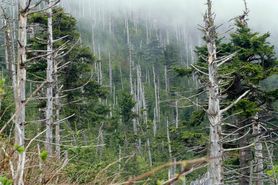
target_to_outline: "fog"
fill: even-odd
[[[202,17],[206,8],[205,4],[205,0],[67,0],[63,2],[63,6],[64,6],[79,19],[83,17],[89,18],[93,16],[95,12],[100,10],[113,15],[114,16],[123,15],[126,13],[131,13],[136,14],[144,18],[152,19],[161,25],[172,27],[178,25],[187,28],[188,30],[197,31],[198,24],[202,24]],[[278,41],[278,0],[247,0],[249,11],[250,9],[249,20],[249,26],[259,32],[270,32],[273,43]],[[223,24],[225,29],[234,23],[228,20],[230,20],[235,17],[242,14],[244,7],[243,0],[213,0],[214,10],[216,14],[216,20],[217,24]]]

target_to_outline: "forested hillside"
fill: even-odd
[[[200,25],[194,25],[190,20],[195,19],[190,12],[184,13],[185,21],[181,20],[177,12],[172,18],[166,5],[161,1],[164,12],[152,12],[151,8],[146,11],[139,2],[130,3],[122,0],[118,2],[91,0],[74,1],[54,0],[43,1],[37,0],[0,0],[1,15],[0,58],[1,71],[0,86],[0,185],[49,184],[94,184],[98,185],[113,184],[135,184],[220,185],[225,184],[238,185],[278,185],[278,148],[276,143],[278,134],[278,56],[274,33],[261,31],[249,25],[251,11],[248,1],[242,0],[239,14],[226,20],[230,26],[217,25],[218,12],[215,12],[214,1],[206,0],[200,15]]]

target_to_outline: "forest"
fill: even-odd
[[[278,24],[274,21],[278,15],[274,7],[278,7],[278,1],[271,0],[266,3],[252,0],[232,0],[220,2],[221,0],[79,0],[0,0],[0,185],[191,185],[278,185]]]

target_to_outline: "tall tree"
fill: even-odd
[[[53,14],[52,10],[53,2],[52,0],[48,0],[48,7],[47,14],[48,18],[47,31],[48,36],[47,43],[47,68],[46,72],[47,80],[47,91],[46,96],[47,100],[46,109],[45,115],[47,116],[45,118],[46,122],[46,148],[49,154],[52,155],[53,132],[53,102],[54,98],[53,93],[54,78],[53,80],[54,70],[54,60],[53,39]]]
[[[217,54],[216,41],[217,37],[216,28],[214,21],[214,16],[212,10],[212,4],[211,0],[207,0],[207,4],[208,8],[204,18],[205,24],[204,30],[205,36],[205,40],[207,45],[208,57],[207,64],[208,62],[208,69],[209,83],[207,87],[208,91],[209,100],[207,113],[210,124],[210,136],[209,143],[210,141],[209,152],[210,161],[209,166],[210,184],[220,185],[224,184],[223,163],[223,147],[221,141],[222,125],[222,117],[220,109],[220,92],[218,72],[218,67],[216,62],[217,58]]]
[[[30,5],[27,0],[19,0],[18,3],[19,11],[18,9],[19,14],[18,23],[18,39],[17,70],[17,92],[16,109],[15,138],[16,136],[15,144],[19,147],[24,147],[25,141],[25,107],[26,95],[25,91],[26,87],[26,65],[27,57],[26,53],[27,41],[27,22],[28,10]],[[18,153],[18,162],[16,171],[16,175],[14,179],[14,184],[20,185],[24,185],[23,175],[24,177],[24,170],[26,154],[24,150],[23,152]]]

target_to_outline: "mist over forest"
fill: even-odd
[[[278,10],[278,0],[0,0],[0,185],[153,185],[278,185]]]
[[[92,10],[99,11],[99,9],[114,16],[123,16],[128,13],[138,14],[141,19],[152,19],[158,22],[159,25],[165,27],[173,27],[180,26],[195,34],[199,34],[198,29],[198,25],[202,25],[202,21],[205,10],[205,0],[170,0],[172,1],[164,0],[118,0],[116,3],[115,0],[104,0],[100,1],[96,0],[67,0],[63,5],[69,12],[74,14],[81,19],[92,19],[95,17],[91,13]],[[278,17],[278,10],[277,12],[278,1],[274,0],[251,0],[247,2],[250,11],[248,19],[249,19],[249,26],[259,32],[270,32],[273,43],[277,46],[278,40],[278,24],[274,17]],[[216,22],[218,25],[223,24],[223,32],[228,31],[233,24],[231,20],[242,13],[244,6],[243,0],[217,0],[212,3],[215,5],[214,11],[216,14]],[[93,8],[97,6],[97,10]],[[69,7],[75,7],[73,9]]]

